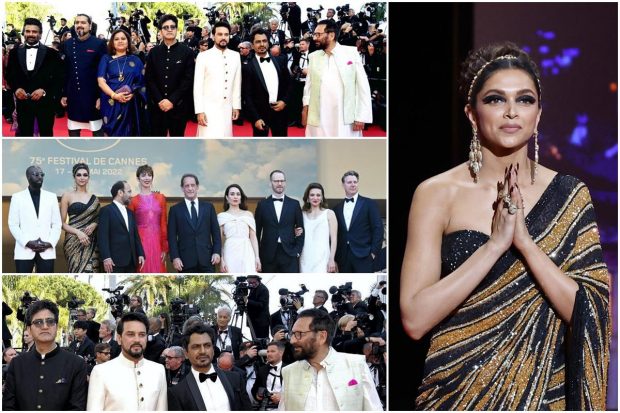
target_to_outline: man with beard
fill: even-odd
[[[191,99],[191,90],[193,82],[194,62],[194,53],[184,43],[178,42],[176,38],[178,25],[178,20],[176,16],[168,14],[161,17],[159,30],[163,40],[148,53],[146,59],[145,76],[153,136],[164,137],[169,133],[171,137],[177,137],[184,136],[188,115],[193,109]]]
[[[194,77],[194,101],[198,122],[198,137],[233,137],[232,121],[238,119],[241,106],[241,62],[239,53],[228,48],[230,32],[230,25],[225,21],[219,21],[214,24],[212,31],[214,39],[214,47],[197,55]]]
[[[13,194],[9,207],[8,222],[8,227],[15,240],[14,256],[16,273],[31,273],[36,266],[36,272],[45,273],[50,273],[54,271],[54,261],[56,256],[55,247],[60,237],[61,229],[61,218],[56,194],[41,189],[45,175],[39,166],[33,166],[27,167],[26,174],[29,185],[27,189]]]
[[[59,411],[76,410],[84,410],[86,406],[86,365],[82,359],[62,349],[55,341],[57,331],[59,312],[57,305],[49,300],[40,300],[32,303],[29,307],[25,318],[26,330],[33,336],[35,349],[28,352],[22,352],[20,356],[13,359],[8,368],[6,381],[3,392],[2,405],[2,410],[28,410],[32,411],[49,410]]]
[[[79,137],[81,129],[88,129],[92,131],[94,136],[104,137],[100,108],[100,91],[97,81],[97,74],[100,58],[107,53],[106,42],[91,35],[91,17],[85,14],[79,14],[75,17],[74,24],[76,36],[64,41],[62,48],[62,53],[65,57],[65,80],[64,89],[61,100],[61,105],[67,108],[69,137]]]
[[[13,48],[9,53],[6,71],[6,79],[17,100],[16,104],[18,127],[17,136],[23,137],[34,136],[34,125],[36,119],[40,136],[53,136],[53,129],[55,113],[60,96],[63,83],[63,67],[59,52],[42,44],[40,40],[42,31],[42,24],[38,19],[26,18],[24,24],[23,32],[25,39],[25,45]]]
[[[100,209],[99,217],[98,234],[98,245],[105,272],[125,273],[134,272],[144,264],[144,252],[138,232],[133,212],[127,208],[132,195],[131,186],[125,181],[118,181],[112,186],[111,191],[113,202]]]
[[[251,405],[245,387],[245,381],[242,376],[234,372],[216,369],[213,364],[214,354],[214,330],[201,323],[188,328],[183,335],[183,346],[192,367],[190,373],[180,382],[169,389],[169,410],[173,411],[180,410],[194,411],[198,410],[217,411],[235,411],[250,410]]]
[[[365,70],[358,52],[355,47],[339,45],[336,41],[339,34],[338,24],[330,20],[321,20],[312,35],[318,50],[310,54],[308,72],[304,89],[302,117],[302,123],[307,124],[306,136],[311,137],[327,136],[332,137],[361,137],[365,123],[372,123],[372,111],[370,87]]]
[[[137,411],[149,410],[154,411],[163,411],[167,410],[166,376],[164,367],[160,364],[144,359],[143,355],[147,340],[148,321],[145,315],[131,312],[124,315],[118,323],[117,332],[117,338],[120,342],[122,351],[120,356],[108,362],[95,366],[91,374],[88,392],[87,410],[92,411],[114,410]]]
[[[291,342],[296,362],[282,369],[283,381],[279,410],[301,411],[347,410],[368,411],[382,411],[382,405],[378,395],[368,366],[363,355],[356,355],[336,352],[330,345],[335,329],[335,324],[325,312],[317,309],[311,309],[300,312],[291,332]]]
[[[282,56],[273,56],[268,53],[269,38],[267,32],[260,28],[253,31],[250,35],[250,39],[255,54],[243,68],[243,87],[244,115],[252,124],[254,137],[268,137],[270,129],[273,137],[286,137],[288,126],[286,106],[289,100],[290,77],[287,66],[286,58]]]

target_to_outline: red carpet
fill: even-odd
[[[54,128],[54,137],[68,137],[67,124],[67,116],[55,119]],[[242,126],[233,125],[233,133],[235,137],[252,137],[252,129],[248,121],[244,121]],[[363,137],[386,137],[386,132],[376,125],[371,125],[367,130],[363,132]],[[11,130],[11,124],[7,123],[3,117],[2,120],[2,136],[7,137],[15,137],[15,132]],[[288,132],[289,137],[305,137],[305,128],[289,127]],[[196,137],[197,124],[192,122],[188,122],[186,127],[185,136],[190,137]],[[83,137],[92,136],[91,132],[83,130],[82,135]]]

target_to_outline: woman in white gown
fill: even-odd
[[[304,245],[300,259],[300,272],[316,273],[335,272],[336,268],[335,257],[337,241],[337,222],[335,214],[332,210],[327,208],[327,204],[324,197],[324,191],[322,185],[318,183],[310,183],[306,189],[303,198],[304,203],[303,208],[304,233],[305,235]]]
[[[256,226],[254,218],[251,212],[247,210],[246,202],[247,198],[240,186],[236,184],[231,184],[226,189],[224,199],[224,212],[218,214],[218,222],[220,226],[222,242],[222,253],[220,265],[221,272],[238,273],[261,272],[261,265],[258,250],[258,243],[256,235]]]

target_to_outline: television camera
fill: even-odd
[[[35,296],[31,295],[30,291],[25,291],[22,297],[20,297],[20,306],[17,312],[17,319],[20,321],[25,322],[26,313],[30,305],[39,299]]]
[[[199,314],[200,308],[194,304],[187,304],[185,300],[181,299],[180,297],[176,297],[170,301],[171,317],[171,324],[176,325],[181,327],[190,316]]]
[[[51,29],[53,29],[56,24],[57,21],[53,15],[49,15],[47,19],[47,23],[49,23]]]
[[[216,23],[216,21],[219,16],[218,12],[215,10],[217,6],[214,6],[210,7],[203,7],[204,10],[206,10],[205,15],[208,19],[209,24],[212,26]]]
[[[159,9],[158,9],[153,20],[153,24],[159,29],[160,29],[160,21],[161,17],[165,14]]]
[[[107,298],[106,301],[111,307],[111,313],[114,318],[121,317],[123,314],[123,310],[125,305],[129,305],[130,299],[129,295],[125,294],[121,294],[121,292],[124,288],[124,286],[119,286],[115,289],[111,290],[108,288],[104,288],[101,290],[112,294],[112,296]]]
[[[321,11],[325,10],[324,9],[322,5],[319,5],[319,9],[314,9],[310,7],[307,8],[307,16],[309,20],[312,20],[316,22],[320,19],[321,15]]]
[[[246,309],[245,297],[249,296],[249,289],[251,288],[247,282],[247,276],[238,276],[234,282],[234,287],[232,292],[234,301],[236,305],[238,313],[243,313]]]
[[[335,286],[330,287],[329,292],[332,296],[331,300],[335,311],[341,314],[346,314],[346,307],[348,303],[348,297],[351,293],[352,289],[352,282],[346,282],[346,283],[337,287]]]
[[[285,288],[280,289],[278,292],[281,297],[280,299],[280,303],[283,312],[296,311],[296,308],[294,304],[295,299],[299,301],[303,307],[304,301],[302,295],[309,291],[304,284],[300,284],[301,291],[295,292],[291,292]]]
[[[67,307],[69,310],[69,320],[70,322],[78,320],[77,319],[77,311],[78,307],[85,304],[85,300],[77,299],[74,295],[67,303]]]

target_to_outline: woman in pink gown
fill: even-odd
[[[141,270],[138,268],[137,272],[148,273],[166,273],[166,268],[165,261],[168,250],[167,231],[167,206],[165,197],[162,193],[152,191],[153,176],[153,169],[148,165],[142,165],[137,170],[136,174],[139,184],[139,194],[133,197],[128,208],[134,212],[140,238],[145,254],[145,263]]]

